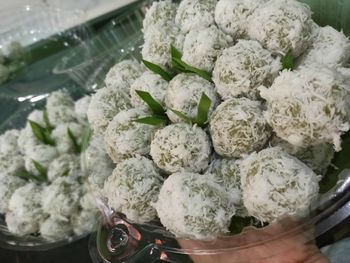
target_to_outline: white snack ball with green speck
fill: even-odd
[[[59,107],[64,106],[72,108],[74,107],[74,101],[68,93],[68,92],[60,90],[58,91],[52,92],[48,98],[47,99],[46,106],[48,110],[55,107]]]
[[[179,238],[187,238],[199,240],[204,240],[213,239],[221,235],[229,232],[228,228],[231,222],[231,218],[236,212],[234,205],[224,188],[212,180],[211,176],[191,173],[175,173],[168,177],[165,181],[160,191],[157,202],[154,204],[161,222],[165,227]]]
[[[267,2],[267,0],[220,0],[217,4],[215,10],[215,21],[219,28],[225,33],[231,35],[235,39],[244,37],[246,34],[246,30],[249,16],[263,3]]]
[[[258,92],[257,87],[261,85],[270,85],[282,67],[281,63],[279,58],[274,58],[270,52],[262,47],[257,41],[249,40],[239,40],[235,46],[225,49],[222,54],[217,60],[213,72],[213,80],[220,95],[224,100],[235,97],[245,96],[253,99],[258,97]]]
[[[202,28],[211,26],[215,23],[214,19],[215,7],[217,3],[217,0],[183,0],[179,5],[175,19],[176,24],[180,27],[183,33],[187,33],[192,30],[198,28]]]
[[[107,127],[104,138],[106,150],[111,159],[116,163],[131,157],[138,155],[148,155],[150,150],[150,144],[155,132],[160,127],[135,122],[136,119],[143,118],[149,116],[149,113],[141,109],[131,109],[129,110],[119,112],[113,119]]]
[[[88,120],[93,130],[97,133],[103,135],[110,121],[121,111],[131,108],[130,99],[128,94],[124,92],[114,89],[106,88],[102,88],[97,91],[92,97],[87,112]]]
[[[63,220],[53,217],[49,217],[41,224],[40,229],[40,233],[42,237],[48,240],[54,241],[63,240],[69,238],[72,234],[72,227],[69,221],[65,220]]]
[[[35,184],[36,183],[29,183],[17,189],[10,198],[8,210],[11,212],[6,214],[6,221],[9,231],[14,234],[23,236],[29,234],[38,232],[41,223],[47,216],[43,210],[41,204],[41,199],[43,187]]]
[[[10,154],[0,153],[0,173],[3,173],[7,175],[12,176],[23,169],[24,165],[24,160],[22,155],[15,153]]]
[[[13,193],[17,189],[25,185],[26,181],[14,175],[8,175],[4,173],[0,173],[0,214],[4,214],[8,211],[9,201]]]
[[[179,111],[183,113],[187,116],[191,118],[196,118],[198,111],[198,106],[203,93],[205,93],[211,101],[211,105],[209,111],[209,118],[218,103],[219,99],[215,89],[214,85],[208,81],[194,74],[188,73],[182,73],[173,78],[170,82],[166,93],[165,100],[166,107],[168,108],[167,114],[169,118],[172,122],[183,122],[184,120],[173,112],[171,110]]]
[[[325,143],[329,143],[334,145],[336,151],[341,151],[341,135],[350,129],[348,118],[348,104],[346,99],[349,95],[348,87],[344,82],[343,76],[336,71],[328,68],[317,65],[310,65],[297,71],[283,71],[270,88],[260,87],[260,96],[265,99],[267,103],[267,111],[263,114],[278,137],[296,146],[303,147]]]
[[[39,172],[35,166],[33,161],[35,161],[45,168],[47,168],[50,164],[59,154],[57,150],[54,146],[41,144],[42,145],[37,145],[33,147],[32,147],[31,151],[27,152],[25,158],[25,167],[27,171],[35,175],[39,175]]]
[[[252,152],[256,150],[261,150],[271,135],[271,131],[263,115],[262,106],[261,102],[251,100],[244,98],[235,98],[233,99],[227,100],[218,106],[212,115],[210,122],[210,132],[215,152],[222,156],[230,158],[238,158],[244,155]]]
[[[301,216],[307,213],[312,202],[317,198],[319,189],[319,177],[308,167],[296,158],[286,153],[279,147],[265,149],[257,153],[253,153],[241,162],[241,184],[244,204],[251,216],[253,216],[263,222],[274,222],[280,217],[287,215],[296,216]]]
[[[322,174],[322,175],[326,173],[328,168],[331,164],[331,162],[334,156],[334,150],[331,144],[325,143],[304,148],[293,145],[287,142],[276,136],[273,136],[270,142],[270,146],[278,146],[282,148],[287,153],[296,157],[318,174]]]
[[[89,211],[83,210],[78,213],[74,214],[71,218],[71,222],[73,229],[73,230],[76,235],[80,235],[87,234],[92,232],[96,226],[98,222],[97,217],[97,213],[92,211]]]
[[[294,57],[297,57],[303,53],[310,45],[312,41],[312,31],[313,23],[311,19],[311,12],[308,6],[295,0],[270,0],[265,4],[256,9],[254,13],[250,16],[247,28],[247,34],[250,39],[258,40],[264,47],[274,53],[283,55],[291,50]]]
[[[298,65],[307,65],[313,63],[328,65],[340,65],[345,66],[350,60],[350,42],[349,38],[345,36],[343,32],[338,31],[332,27],[328,26],[323,27],[317,27],[315,30],[315,37],[310,47],[298,60]]]
[[[184,35],[181,34],[179,28],[173,25],[162,26],[156,25],[148,28],[147,32],[145,32],[144,39],[145,40],[142,49],[142,56],[144,60],[151,62],[167,70],[172,67],[171,58],[171,45],[172,45],[181,52],[183,48]]]
[[[163,1],[157,1],[153,2],[151,6],[147,11],[145,17],[143,21],[143,29],[145,33],[147,31],[149,27],[156,25],[165,26],[163,25],[171,24],[175,23],[175,18],[178,5],[174,3],[173,4],[171,0],[167,0]]]
[[[56,146],[57,149],[60,154],[77,153],[72,139],[68,134],[68,129],[71,129],[70,130],[76,139],[77,143],[80,144],[82,139],[82,135],[83,135],[85,129],[82,124],[80,124],[76,122],[70,122],[68,123],[63,123],[56,126],[53,131],[51,135],[55,142]]]
[[[25,155],[28,153],[32,152],[34,147],[42,144],[42,142],[38,140],[36,136],[35,136],[29,123],[27,123],[26,127],[19,131],[18,144],[19,150],[21,154]]]
[[[89,189],[87,189],[80,199],[79,203],[83,210],[97,211],[97,205],[96,200],[94,194],[89,191]]]
[[[159,75],[153,73],[149,71],[146,71],[137,79],[135,81],[131,86],[130,91],[131,100],[131,104],[136,108],[140,107],[141,108],[148,109],[148,105],[137,95],[136,91],[139,90],[147,92],[156,100],[161,104],[164,105],[165,94],[168,87],[168,82]]]
[[[48,178],[51,182],[60,177],[64,176],[68,176],[77,178],[78,177],[83,176],[82,172],[80,168],[80,157],[77,156],[72,154],[64,154],[54,159],[49,165],[47,170],[47,174]]]
[[[10,155],[15,154],[19,154],[18,138],[20,133],[20,131],[15,129],[11,130],[9,130],[4,133],[1,135],[0,136],[0,153],[4,154],[8,154]]]
[[[57,125],[63,123],[76,121],[76,115],[74,111],[74,102],[73,100],[67,92],[63,91],[56,91],[51,94],[47,99],[46,107],[48,115],[49,120],[52,125]]]
[[[91,96],[85,96],[75,102],[74,109],[78,120],[83,124],[85,124],[87,121],[87,113],[89,105],[91,100]]]
[[[186,35],[184,43],[182,60],[188,64],[208,72],[210,72],[214,69],[215,62],[218,56],[221,55],[223,49],[229,46],[233,41],[231,37],[226,35],[214,25],[207,28],[203,28],[195,29],[191,31]]]
[[[55,180],[48,186],[44,189],[42,197],[42,205],[44,211],[52,216],[62,220],[67,220],[73,213],[77,211],[79,204],[79,200],[81,196],[81,188],[79,184],[75,178],[69,177],[60,177]]]
[[[134,158],[128,159],[118,164],[112,175],[106,181],[104,187],[104,194],[108,201],[108,205],[115,211],[121,212],[125,214],[127,218],[137,223],[143,223],[148,222],[156,218],[156,211],[151,205],[151,203],[155,202],[159,193],[159,190],[163,182],[163,180],[159,173],[157,168],[153,162],[147,158],[138,156]]]
[[[168,173],[174,173],[179,171],[194,172],[200,172],[205,170],[208,166],[211,153],[211,146],[209,137],[201,128],[184,123],[179,123],[170,125],[156,132],[151,144],[151,149],[150,153],[157,166]]]
[[[123,91],[128,94],[130,89],[130,87],[135,80],[141,75],[144,70],[144,69],[138,61],[134,60],[123,60],[112,67],[107,74],[105,79],[105,83],[108,88]]]

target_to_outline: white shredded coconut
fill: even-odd
[[[33,133],[32,130],[32,129],[28,122],[26,126],[26,127],[19,131],[18,142],[18,148],[21,154],[25,155],[28,154],[33,151],[33,148],[38,145],[42,144],[41,141],[39,141]]]
[[[127,218],[137,223],[146,223],[156,218],[156,211],[151,205],[151,203],[156,201],[163,180],[159,173],[157,168],[152,161],[144,157],[137,156],[126,160],[118,164],[113,173],[105,182],[104,189],[104,195],[108,200],[108,205],[115,211],[121,212],[125,214]]]
[[[12,155],[13,154],[19,154],[18,138],[20,133],[20,131],[18,130],[12,129],[14,130],[9,130],[4,133],[1,135],[0,136],[0,153]]]
[[[167,114],[169,118],[172,122],[184,122],[184,120],[173,112],[171,110],[179,111],[183,113],[187,116],[191,118],[196,118],[198,111],[198,107],[202,94],[205,93],[211,101],[211,105],[209,111],[209,118],[218,103],[219,99],[213,84],[197,75],[190,73],[183,73],[179,74],[170,81],[166,94],[165,99],[165,103],[168,110]]]
[[[51,162],[48,167],[47,174],[49,181],[53,181],[60,177],[68,176],[76,178],[82,176],[83,176],[82,172],[80,168],[80,159],[78,156],[71,154],[65,154],[58,157]]]
[[[94,194],[89,191],[89,189],[86,189],[85,193],[82,196],[79,203],[81,207],[83,210],[87,210],[97,212],[97,205],[96,200]]]
[[[213,73],[213,80],[222,99],[226,100],[233,97],[246,96],[254,99],[258,97],[257,87],[261,85],[270,85],[277,75],[282,66],[279,58],[274,58],[270,52],[262,47],[257,41],[249,40],[239,40],[235,46],[225,49],[217,61]]]
[[[55,241],[61,240],[69,238],[72,234],[72,227],[68,221],[59,219],[54,217],[49,217],[41,224],[40,229],[40,233],[42,237],[48,240]]]
[[[97,220],[97,216],[96,212],[83,210],[78,213],[74,214],[71,218],[71,223],[75,234],[78,235],[82,235],[87,234],[92,232],[96,226],[98,222]]]
[[[114,117],[118,113],[123,110],[131,108],[130,99],[128,95],[124,92],[118,90],[107,88],[102,88],[97,91],[92,97],[91,101],[88,108],[87,114],[89,122],[93,130],[97,133],[103,135],[109,123]]]
[[[260,87],[260,96],[267,101],[267,110],[264,115],[278,137],[298,147],[304,147],[326,143],[330,143],[334,145],[336,151],[341,151],[341,140],[340,136],[350,129],[350,125],[348,121],[348,104],[347,99],[349,95],[348,87],[344,82],[343,76],[334,70],[314,64],[307,67],[302,68],[298,71],[283,71],[270,88]]]
[[[37,145],[32,148],[30,152],[27,152],[27,154],[25,157],[25,167],[27,171],[33,174],[38,175],[40,174],[36,167],[35,166],[33,160],[37,162],[42,166],[45,168],[49,168],[48,167],[53,160],[57,157],[58,157],[58,153],[57,149],[53,146],[41,144],[42,145]]]
[[[56,126],[55,128],[52,132],[51,136],[55,141],[56,147],[58,151],[60,154],[77,153],[72,140],[68,134],[68,129],[71,129],[70,130],[76,139],[79,145],[81,143],[82,137],[83,134],[85,129],[82,125],[76,122],[66,122],[68,123],[63,123]]]
[[[7,175],[12,176],[18,172],[23,169],[24,165],[24,160],[22,155],[15,153],[8,154],[2,153],[0,153],[0,173],[6,174]]]
[[[144,32],[146,32],[150,26],[158,25],[162,26],[166,26],[166,25],[175,23],[175,17],[178,5],[174,3],[173,4],[171,0],[167,0],[163,1],[155,1],[153,2],[151,7],[147,10],[145,17],[143,21],[143,28]]]
[[[0,173],[0,214],[4,214],[8,212],[9,201],[13,193],[17,189],[25,185],[26,182],[22,179],[16,176],[12,175],[8,175],[4,173]]]
[[[278,147],[264,149],[258,153],[253,153],[241,162],[241,184],[244,204],[250,214],[263,222],[275,222],[279,217],[287,215],[300,216],[308,212],[311,204],[318,196],[319,186],[318,187],[319,177],[310,168],[296,158],[286,153]]]
[[[176,24],[180,27],[183,33],[187,33],[192,30],[198,28],[209,27],[215,23],[214,19],[215,7],[217,3],[217,0],[183,0],[180,4],[177,11],[175,19]]]
[[[91,96],[85,96],[75,102],[75,104],[74,108],[77,118],[80,122],[81,123],[85,125],[87,122],[87,113],[89,105],[91,100]]]
[[[244,98],[237,99],[235,98],[224,102],[218,106],[212,115],[210,122],[210,132],[214,148],[219,155],[231,158],[236,158],[262,148],[270,137],[271,133],[270,129],[263,115],[262,104],[258,101],[254,101]]]
[[[73,100],[67,92],[61,91],[55,91],[57,92],[53,92],[47,99],[47,102],[46,107],[48,115],[49,120],[52,125],[57,125],[63,123],[76,121],[76,115],[74,111],[74,102]]]
[[[187,238],[201,240],[206,240],[213,239],[218,236],[229,232],[228,228],[230,224],[231,218],[235,213],[235,207],[225,189],[212,180],[212,176],[189,173],[175,173],[168,177],[165,181],[161,189],[157,201],[154,206],[162,223],[165,227],[179,238]]]
[[[313,23],[311,19],[311,12],[309,6],[306,5],[295,0],[271,0],[256,9],[254,13],[250,16],[247,28],[248,38],[258,40],[267,49],[274,53],[283,55],[291,50],[294,57],[297,57],[303,53],[310,45],[312,41],[311,35],[312,31]]]
[[[37,123],[43,127],[46,127],[46,124],[44,120],[44,111],[40,110],[35,110],[33,111],[28,115],[27,120],[30,120]]]
[[[170,125],[156,132],[151,144],[151,149],[150,153],[157,166],[168,173],[172,173],[180,171],[193,172],[200,172],[205,170],[208,166],[211,150],[210,140],[207,134],[201,128],[184,123]]]

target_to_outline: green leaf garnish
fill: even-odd
[[[142,59],[143,64],[151,71],[156,74],[160,75],[164,80],[169,81],[172,79],[172,75],[159,66],[153,63]]]
[[[72,142],[74,149],[75,153],[81,153],[81,146],[78,142],[77,139],[69,127],[67,130],[67,133]]]
[[[55,142],[51,137],[51,131],[43,127],[39,124],[33,121],[29,120],[28,120],[29,122],[34,135],[36,136],[36,138],[45,144],[55,146]]]
[[[154,114],[162,116],[163,114],[164,116],[166,111],[161,104],[150,95],[150,93],[144,91],[138,90],[136,90],[137,95],[148,105],[150,109]]]
[[[44,110],[43,113],[43,119],[45,123],[47,129],[51,131],[55,128],[54,127],[53,124],[52,126],[49,120],[48,114],[47,110]]]
[[[134,121],[138,123],[146,124],[154,126],[163,125],[161,124],[165,124],[169,121],[161,116],[150,116],[148,117],[141,118],[134,120]]]
[[[64,177],[69,175],[70,169],[68,168],[69,169],[65,170],[61,176]]]
[[[203,93],[200,100],[198,107],[197,116],[197,121],[196,119],[197,124],[201,127],[204,127],[207,123],[208,119],[209,111],[211,105],[211,101],[209,97],[204,93]]]
[[[82,140],[80,146],[81,153],[82,152],[84,152],[88,147],[89,146],[92,134],[92,130],[88,127],[84,130],[82,137]]]
[[[171,46],[172,64],[173,68],[181,72],[188,73],[194,73],[203,78],[209,81],[209,82],[213,82],[212,79],[212,77],[210,73],[192,66],[186,63],[181,59],[182,55],[180,51],[178,51],[172,44]]]
[[[283,69],[286,69],[293,70],[294,66],[294,62],[293,57],[292,50],[289,50],[286,55],[282,58],[282,65]]]
[[[33,163],[37,171],[38,171],[40,180],[45,181],[47,181],[47,170],[38,162],[34,160],[32,160]]]
[[[183,119],[186,122],[190,123],[194,123],[195,121],[195,120],[189,117],[185,114],[179,111],[172,109],[169,110],[171,111],[179,117]]]
[[[42,177],[41,175],[37,176],[33,174],[32,174],[25,170],[22,170],[18,172],[14,175],[16,176],[27,181],[34,181],[42,183],[43,182],[47,182],[47,177]]]

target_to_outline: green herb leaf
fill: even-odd
[[[92,134],[92,130],[88,127],[84,130],[82,137],[82,140],[80,146],[81,153],[82,152],[84,152],[88,147],[89,146]]]
[[[65,170],[61,176],[64,177],[69,175],[70,169],[68,168],[69,169]]]
[[[185,122],[192,123],[196,121],[194,120],[193,119],[189,117],[185,114],[179,111],[172,109],[170,109],[171,111],[179,117],[183,119]]]
[[[22,170],[18,172],[14,175],[25,180],[30,181],[43,182],[47,182],[47,177],[42,177],[41,175],[39,176],[34,175],[25,170]]]
[[[201,127],[203,127],[207,124],[209,111],[211,105],[211,101],[208,96],[204,93],[203,93],[200,100],[198,107],[197,116],[197,121],[196,119],[197,124]]]
[[[182,57],[182,56],[181,52],[177,49],[176,48],[175,46],[171,45],[171,54],[172,58],[176,58],[181,59]]]
[[[138,90],[136,90],[137,95],[146,103],[154,114],[159,115],[165,115],[166,110],[165,110],[161,104],[150,95],[150,93],[144,91]]]
[[[146,124],[154,126],[163,125],[161,124],[165,124],[169,121],[167,119],[162,116],[148,116],[150,117],[145,117],[137,119],[134,120],[134,121],[139,123]]]
[[[51,132],[47,129],[43,127],[39,124],[33,121],[29,120],[28,120],[31,126],[33,133],[37,138],[39,140],[45,144],[55,146],[55,141],[52,139],[50,134]]]
[[[40,179],[42,181],[47,181],[47,170],[38,162],[34,160],[32,160],[33,163],[40,176],[38,179]]]
[[[156,74],[160,75],[164,80],[169,81],[173,78],[172,77],[170,73],[169,73],[159,66],[155,64],[148,61],[142,59],[143,64],[151,71]]]
[[[47,129],[51,131],[54,129],[54,126],[52,125],[51,124],[48,117],[48,113],[47,110],[44,110],[43,113],[43,119],[45,123]]]
[[[282,63],[283,69],[288,69],[293,70],[294,66],[294,62],[293,57],[292,50],[289,50],[286,55],[282,58]]]
[[[67,130],[68,135],[72,142],[74,149],[75,152],[77,153],[81,153],[81,147],[77,140],[77,139],[69,127]]]

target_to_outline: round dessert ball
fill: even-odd
[[[64,154],[54,159],[49,165],[47,170],[47,174],[49,181],[53,181],[60,177],[68,176],[77,178],[78,177],[83,176],[82,172],[80,168],[80,157],[77,156],[72,154]]]
[[[63,240],[69,238],[72,234],[72,227],[69,221],[60,219],[53,217],[49,217],[41,224],[40,229],[40,233],[43,238],[54,241]]]
[[[179,171],[194,172],[199,172],[203,171],[208,167],[211,150],[210,140],[207,134],[199,127],[184,123],[170,125],[156,132],[151,144],[151,149],[150,153],[157,166],[168,173],[174,173]]]
[[[272,56],[271,52],[263,48],[257,41],[249,40],[239,40],[235,46],[225,49],[222,54],[217,60],[213,72],[213,80],[216,86],[218,92],[223,100],[226,100],[235,97],[245,96],[253,99],[258,98],[258,92],[257,87],[261,85],[270,85],[282,67],[280,59]]]
[[[76,115],[74,111],[74,102],[73,100],[67,92],[63,91],[56,91],[51,94],[47,99],[46,110],[47,108],[48,117],[51,124],[56,125],[63,123],[76,121]]]
[[[165,104],[168,109],[167,114],[169,118],[172,122],[183,122],[184,120],[173,112],[171,110],[179,111],[183,113],[187,116],[191,118],[196,118],[198,111],[198,105],[204,92],[211,101],[211,105],[209,111],[209,117],[215,108],[218,103],[219,99],[213,84],[197,75],[190,73],[183,73],[179,74],[170,81],[165,97]]]
[[[118,63],[111,68],[107,74],[105,79],[105,83],[107,87],[108,88],[123,91],[127,94],[129,94],[130,87],[135,80],[141,75],[144,70],[140,63],[135,60],[124,60]]]
[[[148,155],[150,151],[150,144],[155,132],[160,127],[139,123],[134,120],[149,116],[149,113],[141,109],[131,109],[126,111],[122,111],[116,115],[107,127],[104,138],[106,150],[111,159],[116,163],[131,157],[138,155]]]
[[[19,148],[18,144],[19,130],[18,130],[12,129],[14,130],[9,130],[4,133],[1,135],[0,136],[0,153],[3,154],[8,154],[10,155],[19,154]]]
[[[157,201],[154,205],[162,224],[169,230],[179,238],[187,238],[199,240],[204,240],[213,239],[218,236],[229,232],[228,228],[230,224],[231,218],[235,213],[235,207],[225,189],[212,180],[211,176],[192,173],[183,173],[175,173],[168,177],[161,188]]]
[[[74,214],[71,218],[71,222],[73,229],[74,233],[79,236],[80,235],[82,235],[90,233],[94,230],[98,222],[98,216],[96,212],[83,210],[78,213]]]
[[[280,217],[285,215],[300,216],[305,215],[310,207],[311,203],[318,195],[319,188],[318,183],[320,178],[308,167],[296,158],[288,154],[278,147],[264,149],[257,153],[253,153],[241,162],[241,184],[244,204],[250,214],[261,221],[270,223],[275,221]]]
[[[75,178],[65,176],[63,177],[59,177],[55,180],[48,186],[44,189],[42,197],[42,206],[44,211],[52,216],[62,220],[67,220],[73,213],[77,211],[79,205],[79,201],[81,194],[81,188],[79,184]]]
[[[314,28],[315,34],[311,47],[298,59],[298,65],[307,65],[312,63],[328,65],[338,65],[345,66],[350,60],[350,40],[345,36],[343,32],[340,32],[329,26],[319,27]]]
[[[91,96],[85,96],[75,102],[74,109],[78,120],[83,124],[87,123],[87,113],[89,105],[91,100]]]
[[[47,216],[44,212],[41,205],[41,200],[43,188],[35,183],[29,183],[21,187],[16,190],[11,197],[9,203],[9,208],[8,206],[10,212],[6,214],[6,221],[9,231],[14,234],[21,236],[38,232],[41,222],[44,221]]]
[[[97,91],[92,97],[88,109],[87,114],[88,120],[91,126],[95,133],[103,135],[110,121],[121,111],[131,108],[130,99],[127,93],[115,89],[107,88],[102,88]]]
[[[24,162],[23,156],[16,153],[8,154],[0,153],[0,172],[9,176],[13,176],[18,172],[22,170],[23,170]]]
[[[168,82],[163,79],[160,75],[153,73],[149,71],[146,71],[132,84],[130,89],[131,103],[135,108],[139,108],[148,109],[148,105],[137,95],[136,91],[139,90],[147,92],[155,99],[160,103],[164,105],[165,94],[168,87]]]
[[[311,146],[306,147],[306,148],[295,146],[287,142],[276,136],[273,136],[270,142],[270,146],[277,146],[281,148],[286,152],[291,155],[296,157],[312,169],[315,173],[323,175],[327,172],[328,167],[329,167],[334,156],[334,150],[331,144],[325,143],[317,145]]]
[[[256,150],[261,150],[271,135],[271,131],[263,115],[262,104],[258,101],[253,101],[245,98],[235,99],[229,99],[218,106],[212,115],[210,122],[210,132],[215,152],[222,156],[230,158],[238,158],[243,155],[250,153]]]
[[[106,181],[104,187],[104,194],[108,201],[108,205],[115,211],[121,212],[125,214],[127,218],[137,223],[146,223],[156,218],[156,211],[151,205],[151,203],[155,202],[159,193],[159,190],[163,182],[163,180],[153,162],[145,157],[136,157],[134,158],[128,159],[118,164],[113,173]]]
[[[213,70],[217,57],[221,54],[223,49],[229,46],[229,45],[233,40],[231,37],[226,35],[213,24],[210,28],[203,28],[195,29],[191,31],[186,35],[184,43],[182,60],[190,65],[209,72]]]
[[[169,70],[172,66],[171,59],[171,45],[172,45],[181,52],[183,50],[183,46],[184,36],[176,26],[172,25],[160,26],[161,25],[156,25],[148,28],[144,36],[144,44],[142,48],[142,55],[143,59],[158,65],[165,69],[165,70]]]
[[[19,150],[21,154],[26,155],[26,154],[31,152],[35,146],[43,144],[42,143],[42,142],[38,140],[34,134],[31,127],[28,122],[26,126],[26,127],[19,131],[18,144]]]
[[[292,50],[293,57],[297,57],[303,53],[310,45],[312,41],[311,35],[312,31],[313,23],[311,19],[311,12],[308,6],[295,0],[270,0],[265,4],[256,9],[254,13],[250,16],[247,28],[248,38],[257,40],[267,49],[274,53],[283,55]]]
[[[8,211],[9,201],[12,195],[15,191],[17,189],[25,185],[26,181],[16,176],[12,175],[8,175],[4,173],[0,173],[0,214],[4,214]]]
[[[85,128],[80,124],[76,122],[72,122],[68,123],[62,123],[57,125],[52,132],[51,136],[55,141],[56,147],[59,153],[62,154],[78,153],[76,148],[75,147],[71,137],[68,134],[68,129],[71,129],[70,130],[76,139],[76,141],[80,144],[82,139],[82,135],[83,135]]]
[[[343,76],[334,70],[314,64],[296,71],[283,71],[270,88],[260,87],[260,96],[265,99],[267,103],[267,110],[264,114],[268,122],[278,137],[298,147],[304,147],[326,143],[334,144],[335,150],[340,152],[341,148],[341,135],[350,129],[348,118],[348,104],[347,99],[349,95]]]
[[[151,6],[147,11],[147,12],[143,21],[143,29],[145,33],[147,31],[149,27],[156,25],[165,26],[163,25],[171,24],[175,23],[175,17],[178,5],[174,3],[173,4],[171,0],[166,0],[162,1],[154,1]]]
[[[225,33],[231,35],[235,39],[239,38],[243,38],[246,34],[246,30],[249,16],[263,3],[267,2],[267,0],[234,0],[236,1],[228,0],[219,0],[216,6],[215,13],[215,21],[219,28]]]
[[[183,0],[180,4],[177,11],[175,19],[176,24],[180,27],[182,32],[185,34],[194,29],[199,28],[209,27],[215,23],[214,18],[215,7],[217,3],[217,0]]]
[[[58,153],[57,149],[53,146],[41,144],[42,145],[37,145],[32,148],[31,151],[27,152],[26,156],[25,157],[25,167],[27,171],[33,174],[38,175],[40,174],[36,167],[35,166],[33,160],[37,162],[42,166],[45,168],[49,168],[48,167],[53,160],[58,157]]]

